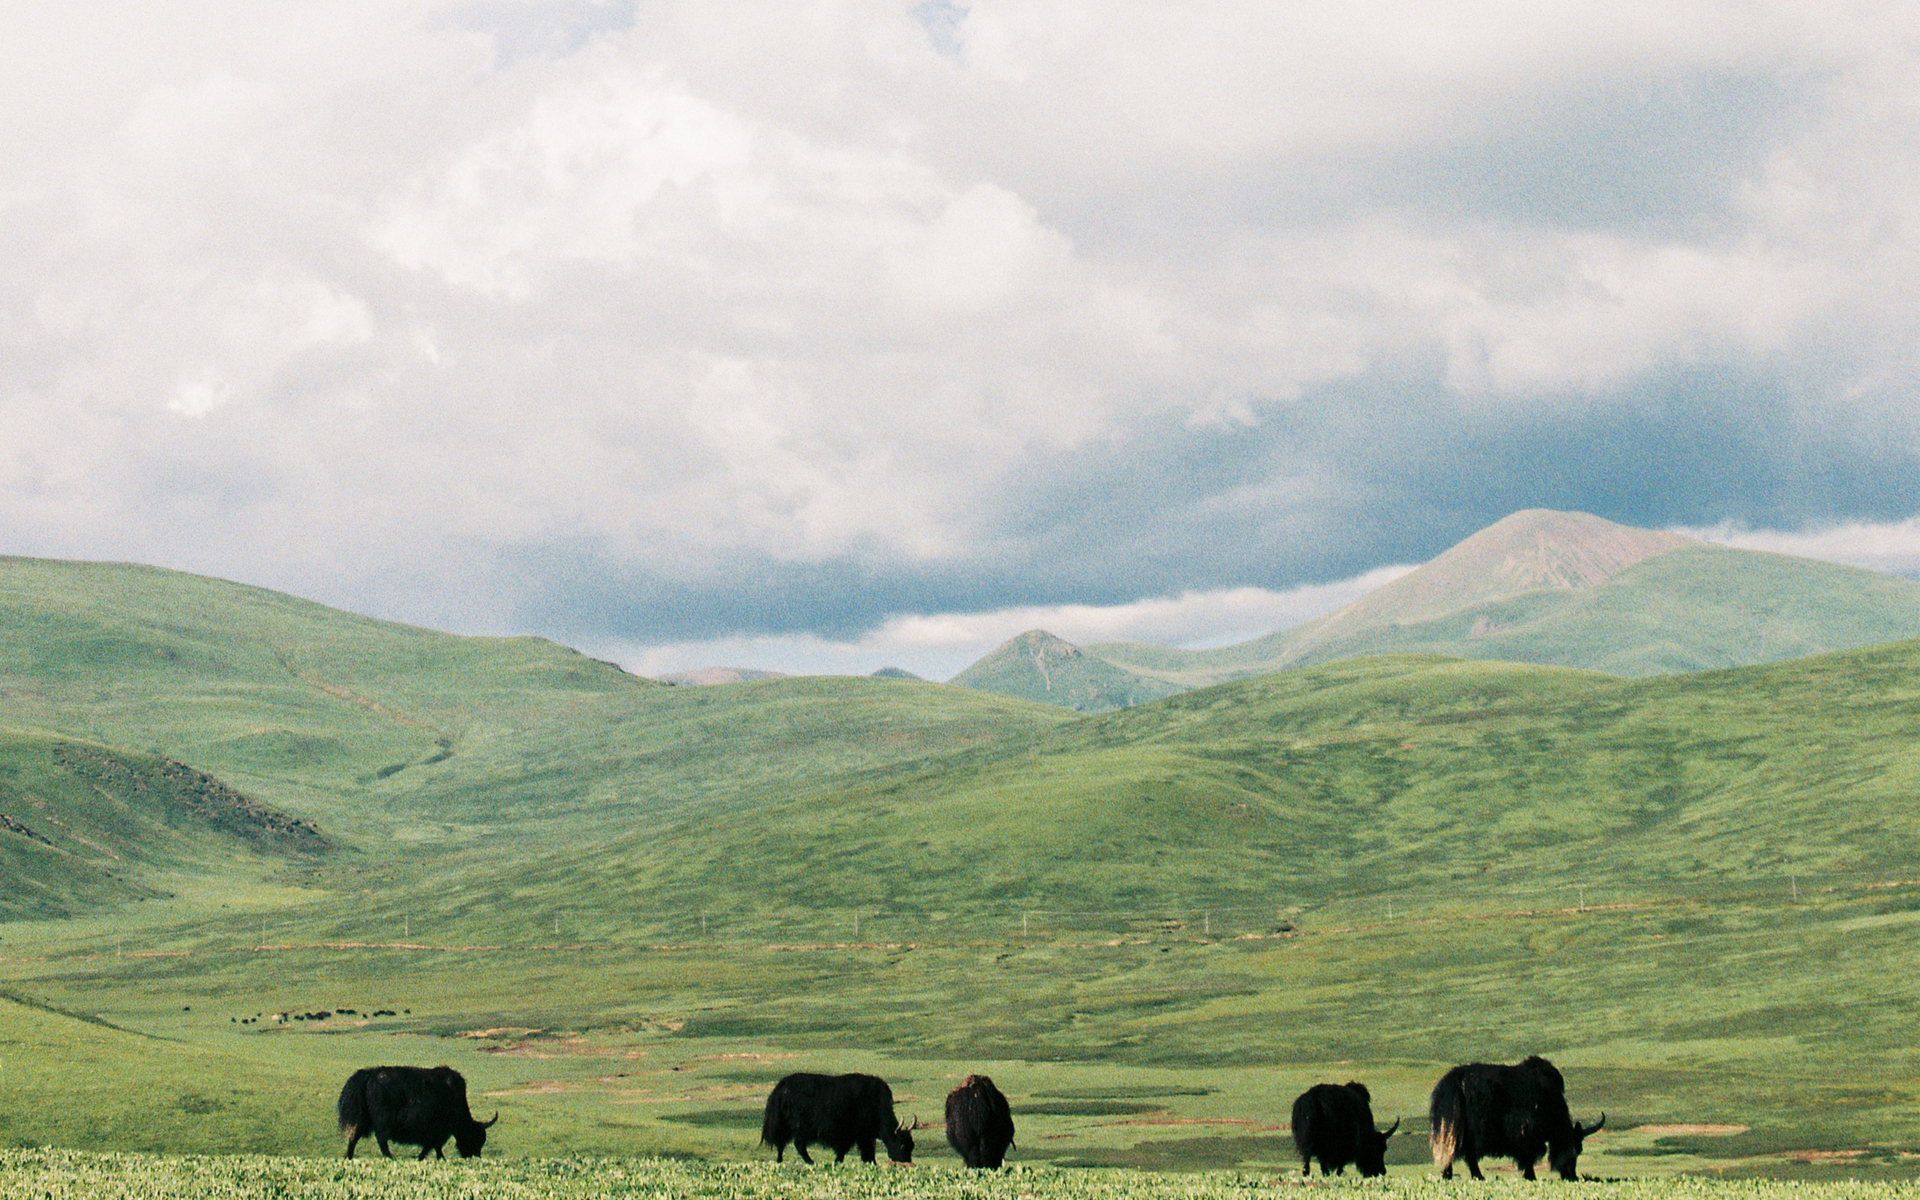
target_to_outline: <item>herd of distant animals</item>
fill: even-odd
[[[1590,1128],[1570,1119],[1561,1073],[1546,1059],[1531,1055],[1516,1065],[1475,1063],[1452,1067],[1434,1086],[1429,1105],[1431,1151],[1442,1178],[1452,1179],[1454,1162],[1464,1162],[1472,1178],[1480,1180],[1482,1158],[1510,1157],[1529,1181],[1543,1156],[1563,1179],[1573,1180],[1584,1139],[1604,1126],[1605,1114]],[[891,1087],[876,1075],[795,1073],[779,1079],[766,1101],[761,1138],[781,1162],[789,1144],[808,1165],[810,1144],[833,1150],[837,1163],[856,1147],[865,1163],[873,1163],[880,1144],[894,1162],[911,1163],[917,1119],[904,1124],[896,1117]],[[337,1110],[349,1160],[361,1138],[371,1135],[388,1158],[390,1141],[421,1146],[419,1158],[444,1157],[443,1146],[451,1138],[462,1157],[478,1156],[499,1113],[483,1123],[470,1115],[464,1078],[451,1067],[380,1066],[355,1070],[340,1093]],[[1386,1147],[1401,1122],[1376,1130],[1367,1087],[1357,1082],[1313,1085],[1293,1102],[1292,1136],[1306,1176],[1317,1158],[1323,1175],[1340,1174],[1352,1164],[1362,1176],[1383,1176]],[[1014,1124],[1006,1098],[987,1075],[970,1075],[945,1098],[946,1138],[968,1168],[1000,1168],[1014,1141]]]

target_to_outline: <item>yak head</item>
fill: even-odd
[[[893,1129],[881,1136],[889,1157],[892,1161],[900,1163],[911,1163],[914,1147],[913,1130],[921,1127],[917,1118],[912,1118],[908,1124],[902,1125],[896,1121]]]
[[[1386,1131],[1373,1131],[1370,1126],[1361,1135],[1355,1148],[1355,1165],[1360,1175],[1369,1177],[1385,1175],[1384,1159],[1388,1141],[1397,1130],[1400,1121],[1397,1117],[1395,1121]]]
[[[1605,1112],[1592,1127],[1584,1127],[1578,1122],[1573,1122],[1565,1138],[1549,1144],[1549,1159],[1551,1167],[1565,1180],[1577,1180],[1577,1163],[1585,1137],[1600,1130],[1605,1125]]]
[[[469,1158],[479,1156],[486,1141],[488,1129],[498,1121],[499,1115],[497,1111],[489,1121],[481,1122],[469,1119],[463,1127],[457,1129],[454,1136],[457,1150],[461,1156]]]

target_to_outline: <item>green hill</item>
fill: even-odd
[[[1331,615],[1240,645],[1198,652],[1118,643],[1090,646],[1085,652],[1130,672],[1189,688],[1299,666],[1371,655],[1413,653],[1574,667],[1633,677],[1755,664],[1920,636],[1920,584],[1873,572],[1789,556],[1711,546],[1672,534],[1628,528],[1584,514],[1527,510],[1477,533],[1427,564]]]
[[[978,691],[895,679],[782,679],[712,688],[658,687],[538,639],[463,639],[365,619],[231,584],[139,568],[10,560],[0,565],[0,806],[5,869],[32,883],[0,934],[0,1067],[33,1101],[9,1114],[5,1137],[38,1144],[337,1152],[325,1106],[348,1068],[375,1061],[454,1062],[503,1119],[488,1152],[751,1156],[754,1112],[772,1079],[790,1069],[876,1069],[923,1115],[964,1072],[988,1069],[1020,1104],[1022,1161],[1182,1166],[1283,1163],[1286,1102],[1317,1078],[1366,1078],[1384,1114],[1416,1114],[1447,1063],[1545,1053],[1563,1067],[1578,1111],[1611,1114],[1598,1174],[1674,1165],[1794,1174],[1823,1153],[1852,1171],[1907,1172],[1920,1150],[1910,955],[1920,880],[1920,641],[1728,670],[1633,679],[1547,666],[1404,655],[1307,665],[1094,716]],[[1591,598],[1698,551],[1679,546],[1567,592]],[[65,1044],[85,1049],[84,1079],[60,1074]],[[1660,617],[1645,600],[1622,604],[1612,620]],[[1783,608],[1770,642],[1812,618]]]
[[[329,838],[311,823],[277,811],[199,771],[165,758],[117,751],[71,739],[0,732],[0,868],[9,884],[0,894],[0,918],[71,916],[84,910],[159,896],[159,882],[181,874],[216,875],[231,871],[260,873],[316,860],[335,848]]]
[[[274,811],[310,821],[355,853],[301,866],[302,879],[340,884],[386,883],[497,856],[509,858],[613,836],[681,808],[725,807],[757,789],[780,789],[886,763],[909,761],[1068,719],[1064,713],[962,690],[893,680],[823,679],[685,689],[644,680],[543,639],[462,637],[357,616],[258,588],[148,567],[0,558],[0,727],[21,730],[17,758],[36,736],[139,752],[140,763],[182,763]],[[139,891],[125,878],[108,885],[66,859],[57,872],[45,844],[17,833],[0,841],[46,890],[46,904],[104,902]],[[14,815],[34,832],[50,837],[56,821],[94,830],[79,806],[94,793],[70,783],[33,785],[49,817]],[[152,841],[143,834],[133,865],[189,861],[181,839]]]
[[[1011,639],[948,681],[955,686],[1000,694],[1090,713],[1108,712],[1146,702],[1185,690],[1183,685],[1141,675],[1088,654],[1076,646],[1041,630],[1030,630]]]
[[[1220,906],[1257,908],[1386,890],[1410,897],[1492,898],[1510,890],[1778,879],[1788,872],[1920,872],[1920,770],[1908,750],[1920,669],[1920,642],[1901,645],[1742,671],[1636,681],[1560,669],[1403,657],[1358,660],[1239,681],[921,765],[784,795],[735,813],[700,812],[597,849],[518,867],[474,889],[552,902],[583,886],[612,920],[639,922],[664,911],[806,910],[830,895],[836,905],[949,912],[1028,909],[1174,911]]]

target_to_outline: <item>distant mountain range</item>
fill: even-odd
[[[1092,712],[1109,711],[1199,687],[1287,668],[1378,654],[1409,653],[1566,666],[1636,677],[1750,665],[1920,636],[1920,583],[1820,561],[1712,545],[1673,533],[1632,528],[1583,513],[1524,510],[1474,534],[1423,566],[1334,613],[1243,644],[1198,652],[1126,642],[1077,647],[1038,629],[1021,634],[960,673],[955,684]]]

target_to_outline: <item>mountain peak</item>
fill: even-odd
[[[1396,624],[1430,620],[1469,606],[1538,591],[1573,591],[1594,586],[1643,561],[1670,551],[1702,544],[1680,534],[1629,527],[1586,513],[1530,509],[1518,511],[1466,538],[1415,571],[1365,597],[1345,611]]]
[[[1044,630],[1035,629],[1026,631],[1005,642],[995,653],[1015,654],[1032,659],[1067,659],[1081,656],[1082,652],[1079,647]]]
[[[1036,629],[1014,636],[949,681],[955,685],[1054,704],[1086,712],[1110,711],[1184,690],[1177,686],[1142,678],[1083,652],[1079,647],[1045,631]]]

